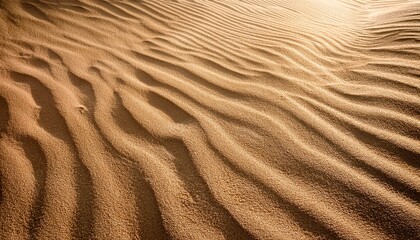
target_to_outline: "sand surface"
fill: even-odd
[[[420,0],[125,0],[0,0],[0,239],[365,239],[420,239]]]

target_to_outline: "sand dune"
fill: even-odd
[[[300,0],[151,0],[147,1],[87,0],[45,0],[5,1],[0,3],[0,239],[420,239],[420,0]]]

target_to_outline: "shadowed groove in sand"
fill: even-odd
[[[31,60],[30,58],[30,63],[35,67],[39,69],[45,70],[47,73],[51,74],[51,68],[49,64],[49,63],[42,59],[38,58],[32,58]]]
[[[144,178],[143,174],[139,170],[134,172],[135,185],[135,189],[134,194],[136,198],[138,209],[138,218],[140,231],[140,235],[142,239],[168,239],[170,238],[167,231],[163,225],[163,220],[158,206],[156,197],[150,184]]]
[[[36,195],[34,202],[33,207],[30,218],[29,227],[29,233],[32,239],[37,239],[37,232],[39,231],[41,218],[45,217],[43,214],[44,205],[46,197],[46,193],[45,189],[47,182],[47,177],[48,169],[47,160],[41,147],[37,141],[29,136],[25,136],[20,138],[24,152],[26,157],[30,162],[32,166],[33,171],[35,178]]]
[[[82,100],[83,103],[88,110],[90,116],[93,116],[94,106],[96,101],[95,99],[95,95],[92,86],[90,82],[84,79],[79,77],[70,71],[68,73],[69,78],[73,85],[77,87],[83,95],[85,97]]]
[[[6,131],[6,128],[9,121],[10,117],[9,107],[6,99],[2,96],[0,96],[0,134]]]
[[[78,161],[76,164],[75,168],[77,196],[77,210],[74,225],[74,233],[73,237],[77,239],[92,239],[93,235],[95,201],[94,198],[95,190],[92,185],[92,179],[89,171],[86,166]]]
[[[192,122],[192,116],[168,100],[157,94],[152,92],[149,92],[147,96],[150,105],[160,110],[164,113],[168,115],[175,123],[185,123]]]
[[[3,177],[1,171],[0,174],[0,206],[2,205],[4,197],[3,194]]]
[[[46,14],[40,9],[36,6],[30,3],[23,3],[22,6],[23,9],[28,13],[34,17],[42,21],[49,21],[49,20]]]
[[[113,109],[112,115],[115,121],[120,128],[126,133],[134,136],[144,141],[151,143],[156,143],[161,141],[155,137],[136,121],[131,112],[123,105],[121,97],[119,94],[115,94],[115,105]]]

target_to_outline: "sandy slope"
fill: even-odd
[[[155,0],[122,1],[112,0],[1,0],[0,14],[0,239],[168,239],[420,239],[420,1],[416,0]]]

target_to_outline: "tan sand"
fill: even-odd
[[[125,0],[1,0],[0,12],[0,239],[343,239],[420,239],[420,0]]]

